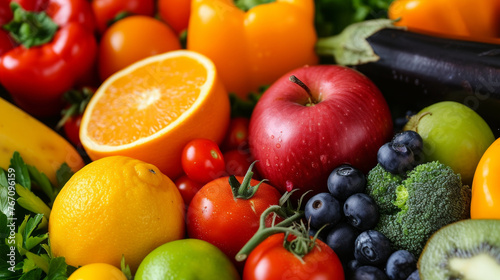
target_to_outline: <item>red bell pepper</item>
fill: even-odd
[[[10,0],[11,13],[0,13],[0,22],[15,44],[13,48],[1,54],[2,48],[0,44],[0,82],[10,94],[15,102],[28,113],[38,117],[58,115],[63,104],[63,94],[77,85],[82,79],[86,78],[94,66],[97,50],[97,43],[94,35],[95,25],[91,8],[89,2],[84,0]],[[6,0],[0,0],[2,7]]]

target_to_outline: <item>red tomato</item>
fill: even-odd
[[[70,118],[65,122],[63,127],[66,137],[70,142],[76,146],[81,146],[81,142],[80,140],[79,133],[82,116],[83,115],[79,115]]]
[[[206,139],[194,139],[185,146],[182,153],[182,167],[186,175],[193,180],[203,184],[220,177],[225,174],[225,164],[223,156],[216,142]]]
[[[245,262],[236,262],[235,256],[239,251],[254,234],[259,227],[259,222],[261,214],[271,205],[278,205],[281,194],[273,187],[263,182],[255,193],[250,199],[234,198],[232,189],[228,183],[229,177],[222,177],[208,183],[200,190],[196,194],[193,198],[188,208],[187,217],[187,231],[189,237],[204,240],[216,246],[230,258],[241,271]],[[266,221],[267,226],[270,226],[272,222],[271,214]],[[253,186],[257,185],[259,181],[252,179],[250,183]],[[241,183],[244,178],[240,176],[234,177]]]
[[[0,29],[0,56],[7,52],[15,47],[16,47],[16,43],[13,41],[8,33],[9,32],[3,31],[5,30]]]
[[[231,150],[224,153],[223,155],[226,167],[226,173],[230,175],[244,176],[253,161],[250,153],[245,151],[239,150]]]
[[[325,243],[317,239],[314,248],[300,260],[300,259],[283,247],[284,239],[284,233],[279,233],[271,236],[266,239],[255,248],[249,255],[245,263],[242,280],[267,280],[273,279],[320,280],[344,280],[344,273],[342,265],[338,257],[332,249]]]
[[[115,23],[106,30],[101,39],[99,47],[98,66],[100,79],[104,80],[112,74],[141,59],[154,55],[181,48],[180,42],[177,36],[169,26],[162,22],[151,17],[139,15],[127,17]]]
[[[187,0],[158,0],[158,12],[161,18],[179,34],[183,31],[188,28],[189,19],[191,7],[191,1]]]
[[[137,15],[144,15],[152,17],[154,16],[155,8],[155,0],[93,0],[91,4],[97,25],[98,30],[100,34],[103,34],[110,24],[119,14],[123,13],[127,13]]]
[[[203,186],[203,185],[191,179],[186,175],[182,175],[182,176],[175,180],[175,184],[177,187],[184,201],[185,205],[189,205],[191,201],[194,196]]]
[[[229,125],[225,138],[221,146],[225,151],[230,150],[236,149],[243,150],[248,150],[248,135],[249,119],[242,117],[238,117],[236,118],[232,118]]]

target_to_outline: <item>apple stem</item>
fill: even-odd
[[[289,78],[290,81],[298,85],[304,89],[308,95],[309,97],[309,105],[313,105],[317,103],[317,101],[313,96],[310,89],[299,79],[296,76],[292,75]]]

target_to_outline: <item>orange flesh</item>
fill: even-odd
[[[93,110],[92,116],[88,126],[87,135],[97,144],[113,146],[117,146],[131,143],[154,134],[166,127],[174,121],[193,105],[199,96],[201,86],[206,83],[207,71],[203,65],[188,57],[179,57],[174,59],[169,59],[141,66],[114,81],[105,89],[106,93],[101,95]],[[125,125],[128,129],[116,129]],[[140,80],[136,77],[146,77]],[[170,69],[176,69],[176,73]]]

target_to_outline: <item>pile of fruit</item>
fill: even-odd
[[[446,9],[450,16],[435,23],[429,15],[443,12],[442,2],[391,0],[373,1],[281,0],[271,1],[171,0],[0,0],[0,244],[0,279],[95,279],[388,279],[392,280],[439,279],[496,279],[500,271],[500,159],[500,119],[496,116],[500,105],[500,63],[496,55],[500,32],[494,12],[500,10],[500,1],[486,1],[473,7],[460,0]]]

